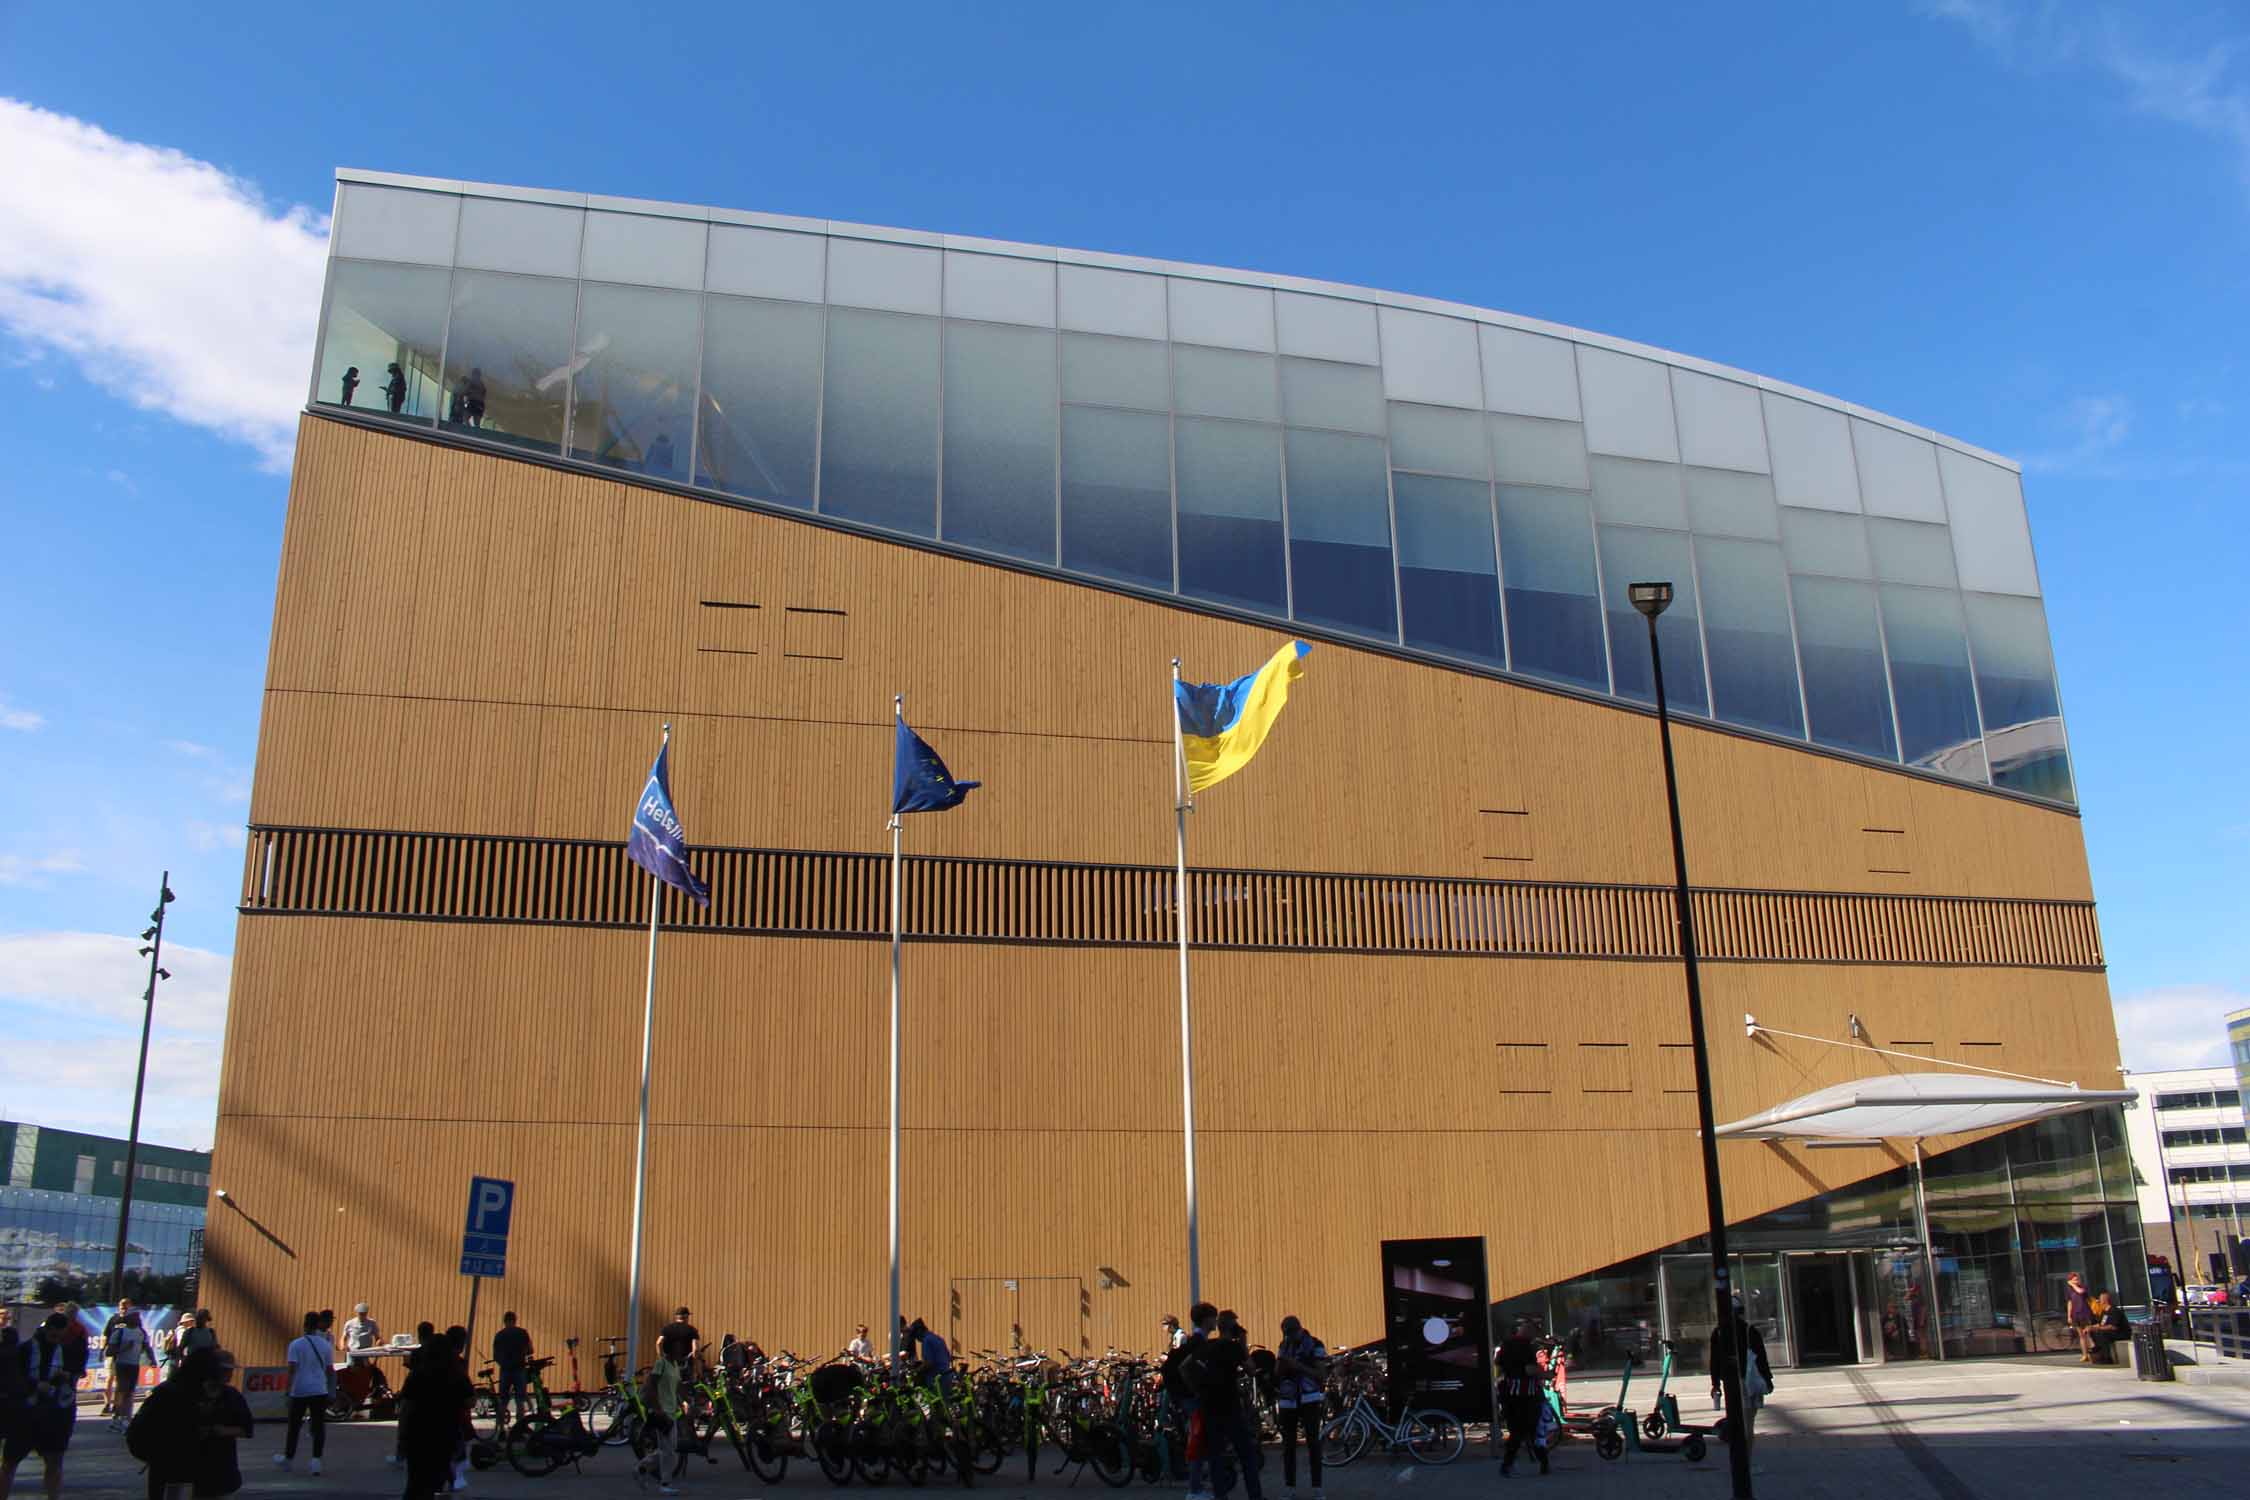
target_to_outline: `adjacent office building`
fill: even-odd
[[[2185,1263],[2188,1283],[2208,1281],[2213,1251],[2230,1254],[2250,1215],[2250,1141],[2246,1141],[2241,1087],[2234,1067],[2131,1072],[2126,1083],[2139,1094],[2138,1107],[2125,1116],[2149,1251]]]
[[[1380,1239],[1483,1235],[1495,1299],[1577,1333],[1594,1359],[1709,1326],[1704,1208],[1649,633],[1626,585],[1672,582],[1660,629],[1705,990],[1737,1273],[1782,1359],[1878,1359],[2054,1345],[2066,1272],[2144,1300],[2142,1246],[2115,1095],[2118,1058],[2042,588],[2016,464],[1891,416],[1708,361],[1482,308],[1282,276],[772,215],[344,172],[280,564],[222,1087],[209,1296],[222,1321],[277,1353],[299,1308],[371,1300],[388,1322],[460,1315],[459,1232],[471,1173],[518,1182],[505,1297],[544,1338],[618,1332],[624,1301],[651,888],[622,845],[663,724],[672,726],[671,786],[713,901],[660,908],[643,1320],[686,1301],[704,1328],[825,1351],[884,1307],[889,766],[893,696],[978,793],[904,830],[904,1271],[907,1307],[972,1348],[1145,1346],[1187,1299],[1177,920],[1189,922],[1203,1288],[1262,1326],[1294,1312],[1336,1344],[1381,1334]],[[1196,801],[1184,901],[1174,876],[1172,681],[1246,673],[1294,634],[1315,647],[1275,737],[1246,771]],[[1953,1105],[1898,1107],[1933,1072]]]
[[[0,1163],[7,1165],[6,1185],[0,1187],[0,1301],[108,1300],[125,1172],[127,1141],[16,1122],[0,1122]],[[135,1155],[133,1199],[127,1222],[126,1291],[145,1300],[176,1301],[200,1256],[212,1154],[142,1143]]]

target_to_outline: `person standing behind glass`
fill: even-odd
[[[668,433],[659,433],[648,449],[644,461],[644,471],[653,475],[670,475],[673,471],[675,454],[673,445]]]
[[[355,392],[361,382],[360,369],[356,365],[348,367],[341,378],[342,404],[348,407],[353,405]]]
[[[468,425],[482,428],[486,408],[487,390],[481,367],[472,367],[461,393],[462,413]]]
[[[384,392],[389,410],[394,415],[401,413],[407,394],[407,381],[401,366],[393,361],[387,368],[389,378],[384,388]]]

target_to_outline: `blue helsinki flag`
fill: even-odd
[[[936,751],[909,728],[902,716],[896,719],[893,814],[947,810],[959,805],[970,790],[982,784],[976,781],[955,781]]]
[[[627,848],[627,856],[657,878],[700,903],[709,905],[709,890],[690,870],[685,832],[673,808],[668,782],[668,737],[659,751],[636,809]]]

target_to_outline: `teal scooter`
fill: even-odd
[[[1605,1415],[1595,1432],[1596,1452],[1605,1459],[1618,1459],[1628,1452],[1659,1454],[1681,1453],[1689,1462],[1699,1462],[1706,1456],[1707,1446],[1702,1431],[1690,1431],[1680,1442],[1662,1440],[1665,1424],[1678,1422],[1677,1401],[1666,1391],[1675,1353],[1669,1340],[1663,1342],[1664,1351],[1656,1409],[1646,1419],[1637,1419],[1633,1411],[1625,1405],[1625,1393],[1633,1369],[1643,1361],[1638,1353],[1626,1354],[1626,1382],[1621,1385],[1619,1401],[1613,1415]],[[1651,1425],[1658,1426],[1655,1435],[1643,1436]]]
[[[1724,1440],[1725,1424],[1723,1416],[1711,1424],[1700,1425],[1687,1422],[1682,1418],[1676,1396],[1666,1389],[1673,1367],[1675,1347],[1671,1340],[1665,1340],[1662,1373],[1654,1410],[1642,1420],[1642,1432],[1647,1439],[1661,1439],[1670,1434],[1683,1434],[1699,1438],[1712,1437]]]

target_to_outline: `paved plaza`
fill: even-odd
[[[1779,1389],[1762,1419],[1754,1466],[1756,1494],[1781,1500],[2050,1500],[2061,1495],[2128,1495],[2146,1485],[2175,1500],[2250,1494],[2250,1382],[2205,1385],[2141,1383],[2125,1368],[2093,1368],[2060,1358],[1779,1372]],[[1725,1449],[1715,1446],[1703,1464],[1652,1454],[1605,1463],[1582,1440],[1560,1448],[1545,1479],[1528,1463],[1504,1481],[1480,1435],[1456,1465],[1434,1469],[1367,1458],[1328,1477],[1330,1500],[1453,1500],[1503,1487],[1587,1500],[1637,1496],[1724,1500],[1728,1493]],[[353,1423],[331,1428],[326,1475],[319,1478],[272,1469],[278,1423],[243,1445],[245,1495],[395,1496],[402,1477],[381,1463],[393,1440],[388,1424]],[[578,1500],[639,1494],[623,1450],[607,1450],[583,1468],[529,1481],[505,1467],[472,1475],[470,1496]],[[68,1495],[139,1497],[143,1479],[118,1438],[89,1414],[70,1453]],[[818,1497],[832,1489],[811,1464],[794,1463],[780,1486],[760,1485],[729,1454],[717,1465],[691,1464],[681,1492],[698,1500],[745,1500],[772,1492]],[[1050,1455],[1036,1484],[1024,1484],[1020,1461],[976,1486],[987,1497],[1105,1493],[1094,1474],[1052,1476]],[[1278,1454],[1268,1450],[1264,1474],[1267,1497],[1280,1495]],[[1704,1392],[1691,1384],[1682,1411],[1692,1421],[1705,1418]],[[19,1475],[19,1493],[36,1493],[39,1466],[34,1458]],[[1579,1393],[1591,1397],[1605,1382],[1589,1376]]]

